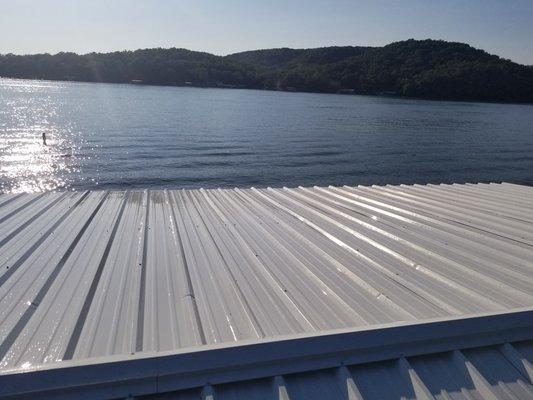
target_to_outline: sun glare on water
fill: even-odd
[[[54,121],[58,105],[50,99],[48,95],[36,96],[36,92],[45,90],[50,91],[50,87],[40,82],[5,80],[0,80],[0,152],[0,193],[41,192],[68,187],[67,175],[75,169],[76,148],[71,140],[72,134],[68,127],[58,125]],[[43,141],[43,132],[46,136],[46,145]],[[10,93],[8,97],[2,94]]]
[[[40,129],[36,129],[24,132],[18,132],[17,137],[0,138],[1,155],[0,156],[0,175],[3,181],[7,182],[1,186],[9,184],[9,187],[1,187],[2,191],[8,191],[13,193],[22,192],[37,192],[56,189],[64,187],[66,182],[61,177],[61,172],[67,168],[66,163],[61,159],[63,155],[59,154],[50,139],[47,146],[42,144]]]

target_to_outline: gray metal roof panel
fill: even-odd
[[[533,360],[522,353],[521,348],[533,349],[533,341],[524,342],[427,355],[397,359],[355,366],[345,366],[315,371],[209,386],[181,391],[141,397],[141,399],[180,400],[196,399],[239,400],[265,400],[269,399],[298,400],[324,399],[341,400],[431,399],[439,400],[506,399],[533,399],[532,376],[524,375],[520,368],[516,366],[508,353],[513,352],[520,362],[530,366]]]
[[[63,360],[181,349],[291,334],[302,334],[404,321],[421,321],[431,318],[510,310],[533,305],[533,188],[507,184],[412,186],[138,191],[23,194],[0,196],[0,369],[52,363]]]
[[[279,391],[290,398],[324,398],[326,393],[331,392],[326,398],[353,398],[346,395],[358,393],[360,398],[440,398],[448,393],[470,396],[481,392],[483,398],[495,399],[525,398],[531,390],[531,332],[533,328],[533,308],[501,313],[434,319],[426,322],[396,323],[363,328],[338,330],[310,335],[305,334],[284,336],[269,340],[245,340],[235,344],[218,344],[167,352],[139,353],[133,356],[119,356],[65,361],[45,366],[34,366],[24,370],[6,371],[0,375],[0,395],[47,398],[111,398],[169,393],[170,398],[185,398],[189,395],[198,397],[210,395],[216,398],[278,398]]]

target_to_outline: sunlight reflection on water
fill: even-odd
[[[0,156],[0,174],[4,183],[0,186],[0,190],[6,190],[8,185],[11,192],[15,193],[20,192],[37,192],[47,190],[52,190],[64,186],[65,183],[58,172],[68,168],[57,148],[53,140],[48,140],[48,146],[43,145],[41,139],[43,128],[22,132],[17,132],[17,137],[10,137],[0,138],[2,152]]]
[[[57,91],[60,84],[25,81],[1,80],[0,85],[3,95],[0,99],[2,106],[0,110],[0,119],[3,123],[0,127],[0,192],[38,192],[57,189],[65,187],[67,183],[64,176],[76,168],[74,160],[77,148],[72,141],[72,133],[66,126],[59,126],[50,120],[56,115],[56,106],[47,97],[35,96],[35,92],[52,90]],[[46,135],[48,145],[44,145],[42,138],[43,131]]]
[[[381,97],[238,90],[189,88],[0,79],[0,193],[29,192],[56,190],[158,189],[269,186],[351,185],[509,181],[532,184],[533,156],[533,105],[445,102]],[[42,132],[47,134],[48,147],[42,145]]]

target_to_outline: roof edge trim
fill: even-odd
[[[32,370],[17,369],[0,373],[0,396],[31,396],[38,393],[40,398],[53,397],[77,398],[87,396],[97,396],[101,398],[115,398],[167,392],[198,387],[329,368],[345,365],[353,365],[411,356],[415,356],[533,339],[533,308],[522,308],[504,312],[435,319],[422,322],[381,325],[363,329],[339,330],[313,335],[302,335],[266,340],[249,341],[238,344],[224,344],[196,349],[185,349],[178,352],[139,354],[128,357],[116,357],[96,358],[84,363],[72,361]]]

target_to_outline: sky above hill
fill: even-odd
[[[365,45],[378,46],[410,38],[421,39],[430,38],[464,42],[520,63],[533,65],[533,0],[364,0],[268,0],[37,0],[0,0],[0,53],[29,54],[43,52],[73,51],[79,53],[157,47],[179,47],[222,55],[245,50],[279,47],[303,48],[336,45]]]

